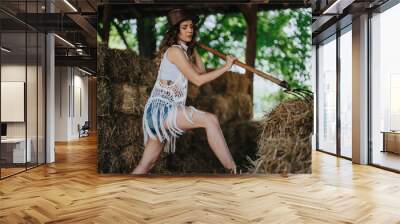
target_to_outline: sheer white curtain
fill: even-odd
[[[336,41],[334,37],[333,40],[323,45],[320,45],[318,55],[319,70],[318,73],[319,77],[318,84],[318,112],[319,116],[318,129],[319,127],[318,137],[319,149],[332,153],[336,153],[336,80]]]

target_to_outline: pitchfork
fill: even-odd
[[[248,71],[252,72],[280,86],[285,89],[284,92],[285,92],[299,98],[303,99],[307,101],[312,101],[313,99],[313,93],[310,91],[306,89],[295,88],[293,89],[289,86],[287,82],[276,78],[272,74],[260,71],[244,63],[237,60],[233,63],[239,66],[240,66]],[[220,52],[201,43],[197,42],[196,44],[200,47],[209,52],[223,59],[224,60],[226,60],[226,55]]]

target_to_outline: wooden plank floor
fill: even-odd
[[[6,167],[8,168],[1,168],[1,172],[2,178],[5,177],[15,174],[19,172],[21,172],[25,170],[25,167],[21,168],[20,167],[16,168],[10,168]]]
[[[211,177],[137,177],[126,175],[100,175],[96,173],[96,139],[92,137],[67,144],[57,144],[56,163],[40,167],[7,179],[0,181],[0,223],[375,223],[400,223],[400,175],[368,166],[351,165],[351,162],[318,152],[313,152],[313,175],[291,175],[287,178],[275,175],[261,176]]]

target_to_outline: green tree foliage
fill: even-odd
[[[309,62],[311,55],[311,9],[298,9],[296,10],[258,11],[257,36],[257,43],[256,68],[275,74],[278,78],[286,80],[292,88],[310,88],[307,82],[310,78]],[[199,29],[199,41],[208,45],[217,50],[226,54],[233,54],[243,61],[245,58],[246,36],[246,21],[241,13],[232,13],[228,14],[223,14],[209,15]],[[211,55],[203,50],[199,50],[207,66],[212,67],[218,66],[221,62],[216,56]]]
[[[163,38],[165,33],[167,32],[168,26],[167,18],[164,16],[162,17],[157,17],[156,20],[155,31],[156,29],[156,48],[158,51],[159,47],[159,46]]]
[[[137,23],[136,19],[133,19],[120,21],[117,19],[113,19],[110,25],[109,47],[111,48],[120,49],[130,49],[138,53],[138,41],[136,35],[136,29]]]
[[[291,88],[298,88],[311,89],[310,81],[311,65],[311,9],[299,9],[297,10],[263,11],[258,13],[257,42],[257,46],[256,67],[273,74],[274,76],[287,82]],[[255,117],[260,118],[265,112],[284,99],[291,96],[283,94],[283,90],[273,91],[266,91],[254,89],[254,103],[260,109],[255,109]]]
[[[309,62],[311,55],[311,9],[301,9],[291,10],[264,11],[258,12],[257,37],[257,46],[256,67],[262,70],[275,74],[280,78],[286,80],[293,87],[310,87],[306,81],[310,78]],[[237,13],[217,14],[205,16],[200,16],[200,20],[204,20],[199,29],[198,36],[198,40],[225,54],[232,54],[244,61],[245,56],[246,36],[246,27],[247,25],[242,13]],[[115,48],[129,48],[137,51],[136,26],[136,19],[120,21],[114,19],[111,24],[110,37],[110,47]],[[158,17],[156,20],[156,29],[157,49],[162,38],[168,27],[166,17]],[[219,58],[201,49],[199,51],[207,67],[213,67],[217,66],[222,62]],[[121,28],[129,46],[125,46],[124,42],[118,32],[117,25]]]
[[[303,88],[310,89],[311,28],[311,9],[286,9],[288,10],[259,11],[257,15],[258,20],[257,27],[257,33],[256,68],[273,74],[278,78],[287,81],[292,88]],[[246,29],[247,25],[244,17],[241,12],[236,13],[201,15],[199,16],[200,24],[198,28],[198,35],[197,40],[221,52],[234,55],[241,61],[245,62],[246,34]],[[138,46],[136,35],[136,20],[118,21],[114,20],[111,25],[110,38],[110,47],[124,48],[124,42],[117,29],[117,25],[122,29],[128,45],[127,47],[137,52]],[[280,91],[267,91],[258,89],[254,89],[254,104],[260,104],[264,106],[256,106],[264,111],[288,96]],[[166,17],[158,17],[156,20],[156,31],[157,49],[168,27]],[[214,68],[222,64],[224,62],[217,57],[201,49],[198,50],[207,67]]]
[[[244,17],[241,13],[231,13],[227,14],[223,14],[209,15],[205,18],[203,25],[199,28],[198,37],[198,41],[207,45],[223,53],[235,55],[239,60],[244,61],[245,56],[246,38],[246,23]],[[206,66],[213,68],[219,66],[223,61],[216,56],[209,53],[202,49],[198,49],[200,55],[201,55]]]
[[[257,46],[256,66],[276,75],[278,78],[286,80],[292,88],[309,88],[309,85],[306,81],[310,79],[310,70],[309,62],[311,55],[311,10],[307,9],[301,9],[297,10],[263,11],[258,13]]]

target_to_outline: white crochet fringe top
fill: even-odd
[[[177,111],[181,110],[184,117],[187,121],[193,124],[192,116],[195,111],[202,113],[204,113],[191,106],[187,108],[185,106],[187,95],[188,83],[187,79],[174,64],[169,61],[166,54],[171,47],[166,50],[163,56],[158,73],[157,79],[153,88],[150,96],[145,106],[143,120],[144,146],[146,146],[149,137],[153,139],[158,139],[160,142],[167,141],[164,147],[164,151],[174,153],[175,151],[176,138],[185,131],[178,127],[176,122],[177,118]],[[178,45],[173,45],[184,50],[186,57],[187,46],[183,44]],[[168,80],[173,83],[165,84],[162,80]],[[189,113],[185,110],[189,108]]]

